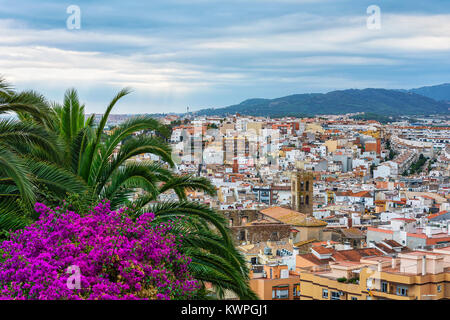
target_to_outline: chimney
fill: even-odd
[[[382,262],[380,262],[382,261],[378,262],[378,267],[377,265],[378,269],[378,272],[382,272]]]
[[[392,258],[392,269],[395,269],[396,265],[396,259],[394,258]]]
[[[423,276],[426,275],[426,255],[423,255],[422,258],[422,274]]]

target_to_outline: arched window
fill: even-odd
[[[302,194],[300,197],[300,204],[303,205],[304,203],[304,198]]]
[[[309,191],[309,181],[307,181],[306,184],[306,191]]]
[[[309,205],[309,195],[306,195],[305,202],[306,205]]]

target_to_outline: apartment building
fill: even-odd
[[[386,239],[389,240],[393,240],[412,249],[421,248],[436,245],[442,245],[450,242],[450,231],[448,227],[434,227],[430,225],[427,225],[423,227],[418,225],[416,219],[404,218],[391,218],[390,224],[367,228],[367,242],[378,242]]]
[[[353,261],[333,261],[326,265],[303,268],[299,271],[300,283],[299,287],[300,293],[300,300],[441,300],[450,298],[450,247],[427,251],[415,251],[398,254],[396,258],[385,256],[363,257],[359,262]]]
[[[271,264],[273,265],[265,265],[260,272],[251,272],[250,277],[250,287],[258,296],[261,300],[299,300],[300,291],[299,290],[299,274],[289,270],[287,265]]]

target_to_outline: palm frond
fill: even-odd
[[[34,202],[35,198],[34,190],[34,186],[30,179],[31,174],[25,162],[16,154],[8,150],[0,145],[0,175],[3,177],[7,177],[11,178],[14,182],[23,200],[30,205]]]
[[[186,200],[185,190],[199,190],[204,192],[210,195],[216,195],[216,189],[214,185],[206,178],[202,177],[198,177],[191,175],[182,175],[180,176],[174,176],[168,181],[160,188],[160,193],[163,193],[169,190],[175,190],[181,201],[182,200]]]
[[[0,232],[6,233],[9,231],[15,231],[23,228],[27,226],[31,222],[30,218],[23,214],[23,211],[19,204],[18,205],[17,199],[9,199],[0,196]],[[0,233],[0,237],[2,236]]]
[[[100,191],[105,185],[115,170],[116,170],[128,160],[129,160],[136,156],[147,153],[153,154],[159,156],[166,162],[173,164],[171,157],[171,150],[169,146],[159,138],[144,136],[137,137],[131,137],[122,145],[118,153],[110,159],[104,158],[102,153],[97,154],[92,165],[91,175],[89,175],[88,184],[92,185],[96,182],[96,192]]]
[[[232,242],[228,228],[224,217],[213,210],[206,205],[188,201],[180,201],[176,202],[170,201],[161,202],[153,204],[145,208],[139,207],[143,203],[139,203],[139,198],[135,202],[138,213],[147,212],[153,212],[157,218],[182,218],[197,217],[211,224],[221,235],[226,245],[232,245]]]
[[[22,122],[11,119],[7,119],[5,120],[0,120],[0,142],[4,145],[6,145],[10,148],[22,151],[27,150],[31,150],[30,145],[36,146],[40,148],[45,152],[53,156],[60,153],[61,151],[57,138],[42,127],[31,123]]]
[[[87,187],[83,180],[69,171],[54,164],[40,161],[35,161],[31,159],[26,159],[26,164],[30,171],[33,175],[35,183],[45,185],[50,190],[63,198],[68,193],[80,193],[86,190]]]
[[[106,110],[101,119],[94,136],[90,142],[86,144],[86,148],[85,150],[80,168],[80,175],[85,181],[89,181],[91,174],[91,167],[95,162],[94,158],[98,157],[98,153],[100,141],[103,134],[104,129],[110,114],[113,108],[118,101],[123,97],[129,94],[131,90],[127,88],[124,88],[115,96],[109,104]]]

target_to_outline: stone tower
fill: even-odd
[[[303,170],[299,170],[292,173],[291,184],[291,208],[296,211],[310,215],[314,214],[313,213],[313,173]]]

